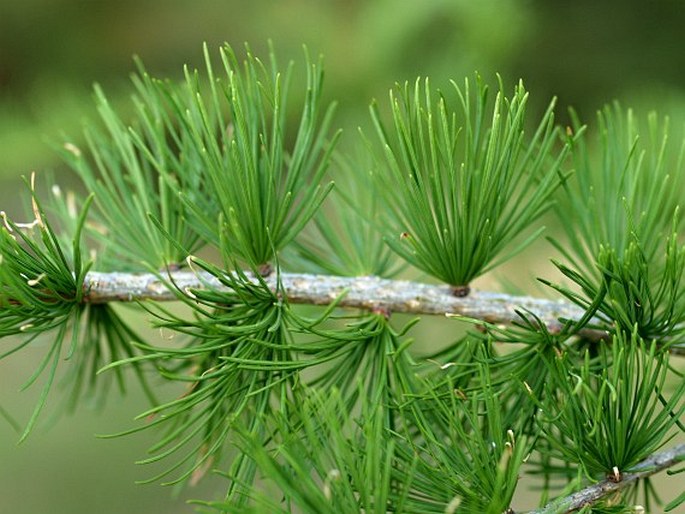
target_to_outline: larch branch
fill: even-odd
[[[409,281],[384,279],[372,276],[354,277],[288,273],[281,273],[279,277],[285,294],[291,303],[320,305],[327,305],[344,295],[338,304],[343,307],[406,313],[440,315],[449,314],[468,317],[494,323],[508,324],[517,318],[516,310],[526,309],[536,314],[552,330],[562,328],[558,318],[577,319],[584,313],[581,309],[565,301],[543,299],[525,296],[514,296],[495,292],[473,291],[466,297],[456,297],[448,285],[434,285]],[[84,284],[86,301],[93,303],[103,303],[115,301],[141,301],[145,300],[166,301],[177,299],[176,293],[160,277],[150,273],[90,272]],[[195,290],[210,287],[228,291],[214,276],[204,272],[170,272],[169,279],[181,290]],[[275,292],[277,284],[277,274],[272,274],[264,280]]]
[[[537,316],[553,333],[562,329],[560,319],[577,320],[585,314],[581,308],[567,301],[474,290],[466,297],[455,296],[451,287],[447,285],[435,285],[409,281],[385,279],[373,276],[352,277],[291,273],[272,274],[264,279],[271,289],[276,291],[278,279],[289,302],[301,304],[326,305],[338,300],[338,306],[376,311],[436,315],[452,315],[466,317],[494,324],[509,324],[520,319],[516,311],[529,311]],[[84,283],[85,301],[93,303],[103,303],[119,301],[169,301],[177,299],[177,293],[168,287],[170,281],[181,291],[204,289],[208,287],[229,290],[208,272],[169,271],[167,282],[154,273],[89,272]],[[595,339],[606,337],[607,332],[600,330],[584,330],[582,334]],[[685,354],[685,346],[671,346],[671,353]]]

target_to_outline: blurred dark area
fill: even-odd
[[[17,202],[20,176],[48,170],[70,180],[50,143],[66,137],[78,143],[84,122],[97,119],[91,86],[99,82],[114,105],[127,110],[134,54],[139,56],[153,76],[181,78],[184,65],[203,67],[202,42],[214,50],[225,41],[240,50],[246,41],[258,55],[265,55],[271,39],[280,59],[302,60],[302,45],[325,58],[327,99],[340,102],[336,123],[346,129],[342,148],[357,142],[356,127],[369,124],[368,104],[375,97],[383,104],[393,83],[428,76],[436,86],[445,86],[450,78],[459,83],[478,70],[493,86],[498,72],[509,87],[521,78],[531,92],[531,109],[541,111],[553,96],[559,97],[558,118],[564,124],[571,105],[589,122],[598,108],[615,99],[643,114],[652,109],[671,116],[674,129],[685,123],[685,2],[678,0],[573,1],[535,0],[279,0],[186,0],[0,0],[0,211]],[[181,500],[172,500],[170,489],[134,486],[134,480],[151,476],[132,461],[145,456],[146,440],[101,441],[93,433],[110,433],[134,426],[133,417],[145,407],[134,391],[134,401],[116,399],[98,418],[86,407],[49,431],[43,426],[18,448],[18,436],[0,416],[0,511],[21,514],[82,512],[115,513],[192,512],[182,500],[189,497],[211,499],[215,485],[181,493]],[[0,407],[20,416],[19,423],[24,425],[40,389],[18,393],[45,348],[35,348],[3,363]],[[50,401],[46,410],[57,410],[59,400]]]
[[[542,108],[553,95],[559,97],[559,117],[564,122],[566,106],[572,105],[587,119],[604,103],[616,99],[645,110],[680,111],[685,83],[685,3],[677,0],[619,2],[518,0],[396,2],[391,0],[269,1],[236,2],[223,0],[169,1],[26,0],[21,2],[0,2],[0,175],[7,177],[57,165],[53,153],[43,140],[57,138],[62,132],[76,137],[85,118],[94,118],[91,95],[93,82],[99,82],[117,105],[129,95],[128,75],[134,70],[132,55],[139,55],[154,76],[180,77],[183,64],[202,66],[202,42],[214,48],[226,41],[239,49],[247,41],[257,54],[264,54],[269,38],[282,58],[301,58],[301,45],[306,44],[313,54],[324,54],[328,76],[327,97],[340,100],[339,125],[354,126],[367,124],[366,108],[372,96],[385,101],[387,90],[396,81],[412,80],[417,76],[430,76],[438,86],[453,78],[458,82],[477,70],[491,82],[498,71],[509,85],[521,77],[530,89],[532,107]]]

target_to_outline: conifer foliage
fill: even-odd
[[[392,89],[389,104],[372,103],[370,126],[358,139],[363,157],[355,160],[338,149],[332,107],[322,103],[323,68],[305,52],[304,66],[279,66],[273,51],[264,62],[247,50],[243,59],[225,45],[216,58],[206,49],[203,69],[186,69],[181,82],[153,78],[138,64],[131,118],[118,115],[100,89],[95,90],[100,121],[86,126],[84,146],[67,142],[59,149],[89,194],[82,199],[53,185],[51,198],[38,198],[33,177],[27,189],[33,221],[21,224],[2,213],[0,232],[0,359],[28,349],[37,339],[50,341],[26,386],[42,381],[42,393],[21,437],[27,438],[48,401],[59,367],[65,368],[71,410],[88,395],[104,402],[114,379],[123,393],[131,378],[142,385],[151,406],[125,434],[152,430],[159,438],[141,464],[158,463],[148,481],[169,484],[195,483],[211,471],[225,477],[227,489],[214,499],[197,499],[198,509],[209,512],[398,513],[516,513],[517,491],[532,484],[541,490],[539,512],[632,512],[635,504],[657,505],[648,476],[685,461],[685,446],[663,447],[682,435],[685,394],[682,359],[685,318],[683,216],[679,201],[685,191],[684,147],[668,140],[668,121],[651,115],[644,120],[615,104],[604,109],[587,129],[574,113],[568,129],[555,124],[553,100],[537,120],[527,114],[529,94],[520,82],[509,93],[499,78],[493,90],[480,75],[438,90],[425,78]],[[441,283],[453,298],[478,296],[468,285],[522,250],[542,233],[541,217],[554,222],[555,213],[566,234],[549,240],[562,257],[556,264],[564,280],[541,278],[563,305],[580,315],[567,317],[515,307],[522,297],[506,297],[512,323],[500,325],[494,299],[474,318],[464,311],[453,317],[456,334],[466,319],[479,329],[446,341],[429,340],[422,351],[410,335],[416,323],[429,323],[435,308],[402,325],[384,298],[346,289],[322,299],[311,294],[317,284],[366,274],[387,279],[417,271]],[[115,302],[134,302],[154,326],[175,337],[164,343],[143,338]],[[126,288],[126,280],[147,272],[174,306],[152,299],[155,291]],[[161,381],[178,383],[185,391],[178,397],[160,398],[155,389]],[[342,308],[346,296],[360,295],[359,309]],[[667,511],[685,502],[685,493],[667,499]],[[420,292],[402,310],[420,311]]]

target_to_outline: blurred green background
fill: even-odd
[[[182,65],[202,66],[201,45],[206,41],[212,49],[226,41],[238,48],[248,41],[258,55],[264,55],[268,39],[272,39],[280,59],[301,58],[301,44],[325,56],[327,75],[326,96],[340,101],[338,124],[346,129],[343,148],[356,142],[356,126],[368,123],[367,106],[373,96],[383,102],[394,81],[413,80],[417,75],[430,76],[435,85],[444,85],[449,78],[460,81],[478,69],[490,83],[498,71],[509,85],[522,77],[530,90],[533,109],[541,109],[553,95],[559,96],[559,116],[563,122],[567,105],[573,105],[588,122],[597,108],[614,98],[642,113],[652,109],[672,116],[675,127],[685,120],[685,1],[646,1],[442,0],[325,0],[314,1],[122,0],[115,2],[76,0],[0,0],[0,209],[14,210],[21,175],[52,169],[63,183],[70,179],[46,141],[59,141],[64,133],[77,143],[83,120],[95,117],[91,84],[100,83],[112,101],[126,109],[133,54],[139,55],[155,76],[181,77]],[[85,406],[76,415],[52,424],[46,414],[39,429],[19,448],[12,427],[0,418],[0,512],[21,514],[97,512],[101,514],[118,513],[189,512],[193,510],[157,486],[134,486],[132,481],[148,477],[150,472],[133,464],[151,441],[144,436],[111,441],[94,439],[93,434],[109,433],[132,426],[132,419],[145,405],[135,392],[124,401],[114,398],[105,411],[96,416]],[[41,356],[41,347],[34,347],[0,364],[0,405],[24,424],[39,391],[16,393]],[[180,497],[212,498],[212,490],[223,484],[210,481]],[[682,476],[669,479],[674,489],[682,489]],[[59,399],[54,395],[47,410],[58,411]],[[540,268],[528,273],[539,277]]]

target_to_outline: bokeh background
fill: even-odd
[[[491,83],[498,71],[508,85],[522,77],[531,92],[532,109],[542,109],[554,94],[559,98],[559,117],[563,122],[567,106],[575,107],[590,122],[596,109],[613,98],[643,114],[652,109],[671,116],[677,129],[685,120],[685,3],[680,0],[646,0],[557,2],[548,0],[249,0],[124,0],[114,1],[80,0],[0,0],[0,210],[15,211],[21,175],[52,170],[63,184],[71,180],[50,145],[66,134],[76,143],[85,120],[95,118],[91,85],[100,83],[113,103],[127,110],[132,56],[139,55],[152,75],[180,78],[183,64],[202,67],[202,43],[206,41],[212,50],[225,41],[238,48],[246,41],[262,56],[271,38],[281,59],[300,58],[302,44],[326,57],[326,96],[340,102],[338,124],[346,129],[342,147],[354,147],[357,126],[368,124],[367,105],[374,96],[383,102],[393,83],[428,75],[437,86],[479,72]],[[127,429],[145,404],[134,389],[125,401],[114,398],[103,412],[96,414],[86,405],[67,419],[52,419],[49,414],[59,412],[59,398],[54,396],[38,430],[19,448],[13,427],[0,418],[0,512],[23,514],[96,512],[100,514],[192,512],[182,499],[190,497],[210,498],[222,483],[209,481],[173,500],[169,489],[133,485],[150,473],[133,464],[150,442],[144,435],[115,441],[95,439],[94,435]],[[24,424],[39,391],[17,392],[41,356],[39,347],[0,363],[0,406]],[[683,489],[682,475],[670,479],[672,488]]]

